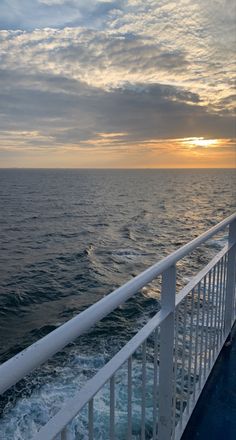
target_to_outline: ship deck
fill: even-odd
[[[236,335],[234,330],[234,335],[230,346],[224,346],[218,357],[214,367],[202,392],[198,402],[181,439],[182,440],[204,440],[208,439],[221,440],[236,440]]]

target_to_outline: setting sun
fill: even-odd
[[[182,141],[184,144],[191,148],[201,147],[205,148],[210,147],[215,147],[218,145],[220,145],[220,141],[217,139],[206,139],[203,137],[193,137],[191,138],[187,138]]]

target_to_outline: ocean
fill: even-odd
[[[0,177],[0,362],[3,362],[62,324],[128,280],[211,227],[235,211],[236,197],[236,176],[234,170],[215,169],[199,170],[45,170],[1,169]],[[160,307],[159,283],[152,283],[86,334],[73,343],[2,396],[0,400],[0,440],[28,440],[62,405],[64,401],[70,397],[115,353],[122,347],[125,343]],[[178,290],[226,243],[226,235],[220,233],[216,239],[201,247],[189,258],[178,264]],[[100,404],[103,408],[103,419],[96,438],[106,439],[107,400],[103,395]],[[77,428],[78,438],[86,439],[84,420],[79,420]],[[120,392],[122,395],[123,384],[120,378]],[[122,413],[120,423],[122,434]],[[139,437],[138,429],[135,439]]]

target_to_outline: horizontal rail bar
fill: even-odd
[[[95,395],[103,386],[130,357],[139,347],[167,317],[169,313],[161,310],[111,359],[93,378],[89,380],[79,392],[63,406],[59,412],[38,432],[34,438],[34,440],[48,440],[55,437],[80,411],[90,399],[92,399]]]
[[[221,259],[231,248],[233,244],[229,245],[227,244],[200,272],[190,280],[188,284],[182,288],[178,294],[176,295],[175,306],[175,307],[179,305],[180,303],[191,291],[204,277]]]
[[[52,332],[4,363],[0,367],[0,394],[5,391],[37,367],[41,365],[71,342],[84,333],[99,321],[110,313],[158,276],[179,260],[191,252],[198,246],[205,242],[236,219],[236,212],[207,231],[183,246],[159,262],[150,267],[99,301]]]

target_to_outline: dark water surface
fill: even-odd
[[[0,170],[0,241],[1,245],[0,266],[0,363],[6,360],[98,300],[118,286],[229,215],[235,210],[235,196],[236,178],[233,170]],[[75,390],[115,352],[122,346],[132,332],[141,326],[159,307],[159,290],[151,285],[140,293],[85,336],[59,354],[54,359],[2,397],[2,418],[0,424],[0,439],[28,439],[61,405],[63,400],[74,394]],[[178,286],[184,283],[224,245],[227,236],[221,234],[216,241],[212,240],[193,254],[187,265],[182,262],[179,266]]]

